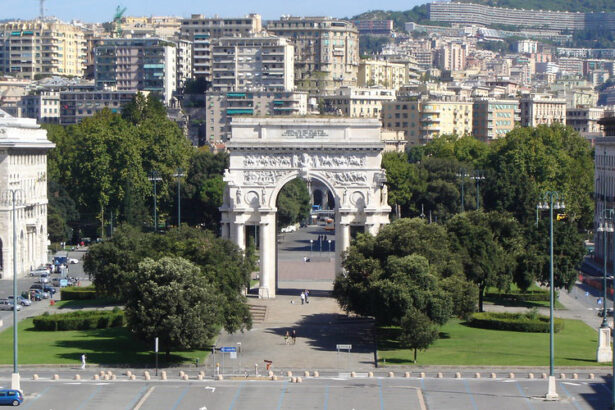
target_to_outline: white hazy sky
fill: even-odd
[[[66,21],[77,19],[87,22],[98,22],[111,21],[117,6],[127,7],[126,16],[159,16],[164,15],[188,17],[192,14],[218,15],[225,17],[243,16],[249,13],[259,13],[266,19],[278,19],[280,15],[350,17],[366,11],[377,9],[403,11],[426,2],[425,0],[384,0],[379,2],[371,0],[306,0],[258,1],[236,0],[207,2],[202,0],[117,0],[113,1],[97,0],[45,0],[45,15],[55,16]],[[39,0],[0,0],[0,19],[16,18],[23,19],[30,19],[39,15]]]

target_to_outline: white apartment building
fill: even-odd
[[[19,78],[33,79],[43,76],[59,75],[66,76],[83,76],[87,59],[86,43],[83,32],[80,27],[55,20],[42,20],[38,19],[29,21],[11,21],[0,24],[0,72],[12,75]]]
[[[466,60],[467,50],[465,45],[455,43],[451,43],[443,46],[439,49],[437,54],[438,68],[442,70],[459,71],[466,69]]]
[[[19,105],[22,118],[33,118],[39,123],[59,123],[61,110],[60,107],[60,95],[58,91],[41,91],[34,94],[30,94],[22,97]]]
[[[603,107],[577,107],[575,108],[568,108],[567,111],[566,124],[570,126],[582,136],[588,138],[603,137],[602,126],[597,122],[604,117],[605,111]]]
[[[538,42],[534,40],[524,39],[523,40],[519,40],[517,43],[517,52],[519,53],[526,54],[530,54],[537,53],[538,46]]]
[[[288,16],[268,23],[266,29],[277,36],[289,38],[295,47],[295,84],[298,89],[309,91],[316,94],[327,94],[340,87],[347,86],[356,86],[360,56],[359,51],[359,37],[357,28],[351,22],[337,19],[322,17],[294,17]]]
[[[378,60],[366,59],[360,61],[358,71],[358,81],[357,85],[360,87],[366,87],[379,86],[387,88],[391,88],[397,90],[408,82],[410,76],[408,64],[393,62],[386,60]],[[413,74],[411,78],[416,78]]]
[[[262,32],[262,23],[261,16],[257,14],[250,14],[244,17],[229,18],[211,17],[207,17],[201,14],[194,14],[189,18],[183,19],[181,23],[180,35],[182,39],[187,40],[192,42],[192,61],[193,77],[199,77],[211,82],[212,68],[212,40],[224,37],[248,37]]]
[[[232,91],[248,89],[255,89],[292,91],[294,87],[294,48],[288,39],[265,35],[258,35],[253,37],[227,37],[214,41],[212,49],[212,90],[217,91]]]
[[[382,103],[386,101],[395,101],[395,90],[375,87],[376,88],[342,87],[334,93],[323,97],[324,111],[327,114],[341,115],[346,117],[357,118],[380,118],[382,109]]]
[[[23,277],[30,270],[48,261],[47,248],[47,152],[55,146],[48,140],[46,131],[40,128],[34,119],[14,118],[0,110],[0,183],[3,188],[0,192],[0,267],[3,280],[13,278],[13,251],[16,255],[16,277]],[[13,249],[13,227],[15,228],[17,247]],[[12,190],[15,190],[15,215],[13,211]],[[13,225],[13,216],[17,222]]]
[[[520,100],[520,113],[521,125],[535,127],[539,125],[549,125],[556,122],[566,125],[566,100],[555,98],[550,95],[531,94],[523,96]]]

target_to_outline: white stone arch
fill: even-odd
[[[307,181],[316,181],[330,191],[335,201],[335,233],[336,271],[341,272],[341,256],[350,244],[350,225],[361,226],[371,233],[376,234],[381,226],[389,222],[388,216],[391,210],[387,203],[385,171],[381,168],[381,158],[384,145],[380,138],[380,124],[378,120],[353,119],[292,118],[288,117],[267,119],[249,118],[234,119],[231,139],[227,146],[230,153],[230,164],[224,175],[226,186],[221,214],[222,236],[231,240],[245,250],[246,226],[258,225],[260,249],[260,279],[259,296],[265,298],[275,297],[276,285],[276,262],[275,258],[277,198],[282,187],[295,178],[301,178]]]

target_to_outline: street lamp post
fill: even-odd
[[[553,250],[553,209],[564,209],[565,207],[559,192],[555,191],[546,191],[543,195],[543,202],[537,207],[540,209],[549,209],[550,225],[550,265],[549,276],[550,298],[550,370],[548,384],[548,391],[545,398],[548,400],[558,400],[559,397],[556,391],[556,386],[554,372],[554,320],[553,315],[554,293]]]
[[[331,251],[331,239],[329,239],[328,242],[328,253],[332,252]]]
[[[457,173],[457,177],[460,178],[461,184],[460,182],[461,188],[461,211],[463,214],[464,210],[464,179],[469,176],[464,168],[461,168],[459,173]]]
[[[153,182],[153,194],[154,206],[153,210],[154,214],[154,232],[157,232],[158,225],[157,210],[157,198],[156,187],[157,181],[161,181],[162,179],[156,170],[153,170],[150,174],[150,175],[148,179]]]
[[[313,241],[314,243],[313,239],[310,239],[310,258],[312,257]]]
[[[177,225],[179,230],[181,227],[181,194],[180,196],[181,188],[181,178],[186,176],[185,175],[182,168],[178,168],[176,173],[172,175],[177,179]]]
[[[485,179],[484,174],[482,170],[474,170],[473,173],[472,177],[476,182],[476,210],[480,209],[479,188],[480,182],[484,180]]]

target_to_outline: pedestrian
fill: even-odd
[[[289,339],[290,335],[288,330],[287,330],[284,337],[285,343],[287,346],[289,343]]]
[[[309,290],[306,289],[304,292],[305,294],[305,302],[308,303],[309,303]]]
[[[302,291],[300,296],[301,298],[301,304],[303,305],[305,303],[306,297],[305,292]]]
[[[294,345],[296,342],[296,332],[294,328],[292,331],[292,344]]]
[[[81,368],[82,370],[85,369],[86,365],[86,358],[87,358],[86,354],[82,354],[81,359],[82,364]]]

